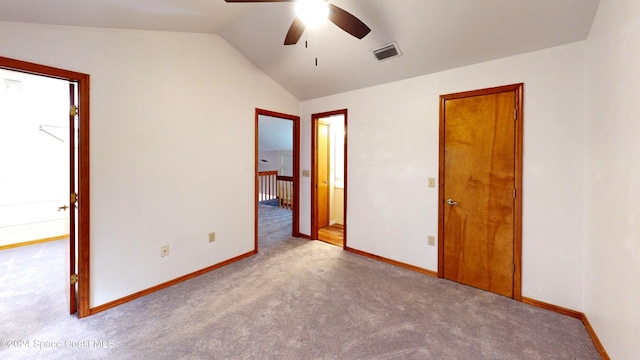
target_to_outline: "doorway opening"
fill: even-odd
[[[0,153],[5,155],[0,157],[0,166],[3,170],[0,176],[0,249],[24,246],[68,238],[69,208],[68,204],[69,164],[69,155],[68,82],[14,71],[0,69]]]
[[[52,67],[6,58],[0,56],[0,69],[22,74],[27,74],[48,78],[62,80],[67,83],[67,97],[65,102],[66,110],[67,126],[51,124],[44,120],[36,130],[48,137],[50,141],[66,141],[68,174],[68,186],[63,197],[64,202],[56,206],[60,211],[65,211],[69,218],[67,231],[69,235],[67,255],[66,277],[59,277],[66,280],[69,312],[73,314],[77,312],[79,317],[90,316],[89,285],[89,200],[90,196],[89,187],[89,75]],[[3,78],[4,86],[11,85],[19,86],[19,80],[15,82]],[[33,107],[38,104],[28,104]]]
[[[279,227],[285,226],[290,227],[290,236],[299,237],[299,150],[300,142],[299,127],[300,117],[256,108],[256,121],[255,172],[256,176],[255,189],[255,248],[254,252],[258,253],[259,243],[259,222],[264,226],[269,225]],[[271,221],[275,224],[265,224],[265,221]],[[263,241],[269,241],[266,237]]]
[[[441,95],[440,114],[440,158],[438,276],[515,299],[521,300],[522,197],[523,103],[523,83],[492,88],[446,95]]]
[[[345,248],[347,247],[346,228],[347,201],[347,109],[339,110],[312,115],[312,172],[311,176],[312,184],[312,197],[311,201],[312,213],[312,238]]]

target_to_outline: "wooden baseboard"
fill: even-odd
[[[549,310],[558,313],[582,320],[584,314],[580,312],[562,307],[555,305],[543,302],[533,299],[525,297],[522,297],[522,302],[530,305]]]
[[[309,240],[313,240],[311,236],[309,235],[304,234],[300,233],[301,234],[297,234],[299,235],[295,237],[303,238]]]
[[[163,289],[193,278],[211,271],[225,266],[251,256],[255,254],[255,251],[249,252],[233,258],[211,266],[186,275],[135,293],[96,307],[90,309],[90,316],[120,305]]]
[[[4,245],[0,246],[0,250],[4,250],[7,249],[20,247],[32,245],[49,242],[65,239],[69,237],[68,233],[67,235],[62,235],[58,236],[35,240],[23,242],[12,244]]]
[[[606,352],[606,351],[595,332],[587,318],[587,316],[583,314],[582,321],[586,328],[594,344],[602,357],[603,360],[610,360],[610,358]]]
[[[437,277],[437,273],[433,271],[408,264],[376,255],[355,249],[349,247],[345,247],[344,250],[363,256],[370,258],[390,264],[414,271],[431,276]]]
[[[586,315],[584,313],[562,307],[547,303],[539,301],[534,299],[523,297],[522,302],[527,304],[552,311],[575,318],[581,320],[588,332],[593,342],[601,356],[603,360],[611,360],[588,320]]]

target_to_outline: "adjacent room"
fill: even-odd
[[[293,165],[294,161],[294,120],[259,114],[257,118],[257,139],[258,195],[257,215],[258,229],[263,231],[257,235],[257,245],[258,251],[261,246],[280,239],[285,235],[293,235],[294,189]]]
[[[295,11],[297,1],[150,0],[143,2],[26,0],[0,3],[1,165],[0,265],[3,287],[0,291],[0,337],[3,353],[12,358],[130,357],[220,358],[591,358],[636,359],[640,353],[640,207],[639,172],[640,54],[640,4],[635,0],[355,1],[323,0],[327,17],[315,27]],[[29,118],[33,139],[19,140],[6,125],[10,97],[31,87],[14,73],[59,80],[65,86],[64,113],[78,123],[77,154],[57,166],[53,161],[69,133],[60,134],[57,120]],[[451,194],[453,143],[476,145],[474,160],[466,153],[457,164],[489,167],[487,195],[472,197],[492,204],[482,224],[493,231],[472,230],[470,202]],[[456,278],[448,264],[452,238],[492,238],[507,233],[509,258],[501,266],[500,278],[508,271],[507,295],[497,295],[490,267],[499,246],[489,241],[485,251],[471,252],[479,267]],[[48,209],[23,211],[38,217],[18,224],[62,220],[56,216],[77,206],[79,229],[69,228],[75,239],[62,246],[57,231],[9,241],[5,231],[23,210],[5,211],[8,205],[45,201]],[[36,197],[43,188],[58,188],[59,177],[40,174],[17,159],[28,155],[50,170],[78,165],[78,188],[57,197]],[[261,150],[258,125],[262,113],[284,116],[293,144]],[[345,113],[343,128],[329,122],[328,178],[318,178],[317,114]],[[318,240],[318,186],[329,184],[328,225],[342,225],[344,242],[339,246]],[[454,117],[477,119],[478,112],[495,122],[494,132],[478,128],[449,137]],[[510,176],[496,175],[497,128],[508,136]],[[292,189],[273,194],[260,186],[261,175],[278,177]],[[28,270],[27,263],[37,263],[46,250],[59,257],[50,270]],[[281,211],[269,228],[259,220],[264,205]],[[486,180],[469,173],[455,183],[468,190]],[[24,198],[15,189],[17,182],[41,184]],[[76,84],[77,113],[69,110],[69,83]],[[492,279],[486,288],[470,278],[482,273]],[[22,104],[20,116],[45,106]],[[34,140],[52,147],[34,155]],[[490,100],[478,104],[457,102],[463,97]],[[451,214],[468,216],[456,218],[459,233],[452,233]],[[48,290],[62,295],[45,303]],[[19,306],[9,293],[23,296]],[[30,142],[29,150],[13,147]]]

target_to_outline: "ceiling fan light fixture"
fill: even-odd
[[[295,11],[296,15],[307,27],[314,28],[318,26],[323,20],[327,19],[329,12],[329,7],[326,1],[322,0],[298,0],[295,5]]]

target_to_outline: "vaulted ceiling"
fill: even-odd
[[[329,0],[334,4],[353,14],[373,30],[361,41],[327,21],[316,30],[307,30],[297,45],[283,46],[284,38],[295,16],[292,2],[235,4],[217,0],[22,0],[0,2],[0,21],[37,23],[97,27],[207,33],[219,34],[257,66],[301,101],[464,66],[586,39],[600,0],[346,0]],[[395,40],[402,52],[401,56],[378,62],[371,50]]]

